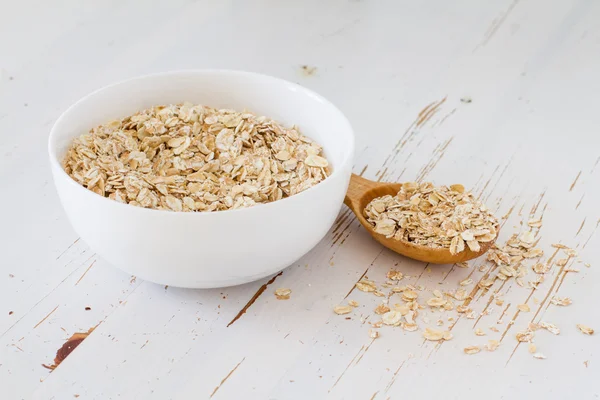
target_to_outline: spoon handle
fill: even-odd
[[[344,202],[355,214],[362,214],[361,204],[361,200],[366,192],[377,187],[381,185],[381,183],[371,181],[360,176],[355,174],[352,174],[347,192],[345,197]]]

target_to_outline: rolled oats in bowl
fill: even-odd
[[[146,208],[179,211],[213,211],[243,208],[274,201],[294,195],[316,185],[329,175],[329,164],[320,145],[302,134],[297,127],[285,127],[271,119],[246,112],[238,112],[185,103],[183,104],[152,107],[130,116],[95,127],[88,133],[73,140],[63,161],[64,170],[76,181],[93,192],[119,202]]]
[[[498,228],[498,220],[486,207],[461,185],[442,186],[437,187],[427,182],[423,183],[407,182],[402,185],[396,196],[387,195],[373,199],[365,208],[364,214],[368,222],[373,225],[374,231],[387,237],[433,248],[448,248],[451,254],[459,254],[467,248],[475,252],[480,251],[480,243],[487,243],[496,240]]]

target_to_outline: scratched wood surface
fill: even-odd
[[[481,398],[598,398],[599,336],[584,336],[574,328],[578,322],[600,329],[598,283],[600,276],[600,122],[596,105],[600,88],[600,2],[594,0],[402,1],[199,1],[142,2],[138,1],[55,2],[3,2],[0,18],[0,318],[0,389],[5,399],[116,399],[266,398],[295,399]],[[530,216],[543,217],[540,246],[550,258],[553,243],[561,242],[577,249],[579,256],[568,261],[582,272],[569,274],[556,264],[536,291],[499,281],[488,291],[473,290],[471,306],[480,317],[444,323],[455,338],[442,344],[424,342],[420,333],[384,328],[375,341],[367,335],[379,298],[352,288],[363,275],[380,282],[394,265],[408,276],[405,280],[433,289],[451,289],[469,275],[476,283],[487,273],[478,269],[485,261],[476,259],[467,270],[450,266],[427,266],[390,253],[371,239],[345,207],[323,243],[281,273],[252,284],[217,290],[184,290],[147,283],[114,269],[95,254],[70,228],[53,189],[44,147],[51,125],[66,107],[90,91],[111,82],[144,73],[176,69],[212,67],[257,71],[295,81],[327,96],[343,110],[356,128],[357,144],[354,172],[382,181],[429,180],[440,184],[460,182],[478,194],[503,220],[501,242],[517,231]],[[561,335],[538,334],[535,341],[547,360],[534,359],[513,334],[542,319],[560,326]],[[59,366],[50,372],[56,353],[74,333],[85,333],[95,328]],[[461,351],[465,346],[484,343],[489,339],[502,340],[497,351],[468,356]],[[362,304],[346,319],[333,313],[332,307],[351,298]],[[570,307],[548,306],[554,294],[574,298]],[[279,301],[272,294],[276,287],[292,288],[291,300]],[[480,339],[472,334],[474,327],[499,329]],[[519,314],[515,305],[528,302],[532,312]],[[501,308],[492,302],[493,293],[506,300]]]

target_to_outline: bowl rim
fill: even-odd
[[[265,207],[274,207],[287,205],[294,201],[297,202],[333,183],[333,178],[339,176],[348,164],[352,162],[355,151],[355,137],[353,128],[350,122],[343,112],[333,103],[321,95],[314,91],[296,83],[280,78],[265,74],[241,70],[225,69],[183,69],[146,74],[120,80],[101,87],[85,95],[69,106],[55,121],[48,136],[47,147],[49,159],[54,174],[54,179],[64,179],[74,188],[92,201],[105,202],[106,206],[123,207],[123,211],[155,213],[153,215],[186,216],[197,216],[191,218],[214,218],[214,216],[243,212],[249,213],[261,210]],[[190,73],[195,74],[216,73],[242,76],[270,80],[278,84],[293,87],[298,91],[310,96],[327,105],[347,126],[349,146],[348,150],[339,164],[327,178],[316,185],[292,196],[268,203],[259,203],[251,207],[235,209],[222,210],[210,212],[200,212],[176,211],[138,207],[128,204],[119,202],[100,195],[84,187],[67,174],[58,158],[58,153],[55,142],[57,128],[78,105],[87,101],[92,97],[105,90],[137,80],[149,79],[164,76],[173,76]]]

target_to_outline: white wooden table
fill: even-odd
[[[182,1],[5,1],[0,14],[0,389],[2,399],[207,399],[304,399],[497,398],[594,399],[600,397],[600,335],[584,336],[575,327],[579,322],[600,330],[598,283],[600,276],[600,124],[598,105],[600,90],[600,2],[594,0],[402,1]],[[499,216],[507,216],[500,241],[519,231],[530,216],[543,217],[540,246],[549,258],[557,241],[577,249],[579,256],[568,262],[582,271],[570,274],[555,265],[536,292],[518,286],[512,281],[475,295],[471,305],[481,320],[459,319],[452,329],[455,338],[441,345],[424,341],[420,333],[382,327],[379,340],[367,337],[379,298],[351,288],[363,275],[382,283],[388,270],[395,266],[408,276],[403,282],[450,290],[469,274],[477,283],[484,260],[474,261],[468,269],[420,264],[392,254],[372,240],[343,207],[339,220],[318,247],[277,276],[247,285],[217,290],[186,290],[150,284],[120,272],[95,255],[69,226],[52,186],[45,144],[51,125],[65,108],[86,93],[111,82],[146,73],[176,69],[209,67],[257,71],[296,81],[328,97],[346,113],[358,133],[354,172],[385,181],[430,180],[438,184],[461,182],[481,196]],[[560,336],[537,332],[534,342],[547,359],[534,359],[514,334],[540,319],[560,326]],[[52,365],[56,352],[74,332],[94,331],[52,372],[41,365]],[[463,347],[502,338],[498,351],[464,355]],[[346,319],[331,312],[333,307],[351,298],[362,304]],[[290,301],[276,301],[272,291],[280,286],[293,289]],[[573,305],[564,308],[548,304],[553,295],[572,297]],[[527,301],[533,311],[516,315],[516,306]],[[494,292],[506,301],[500,307],[491,300]],[[475,325],[488,333],[483,338],[473,335]],[[438,319],[426,309],[421,316]]]

